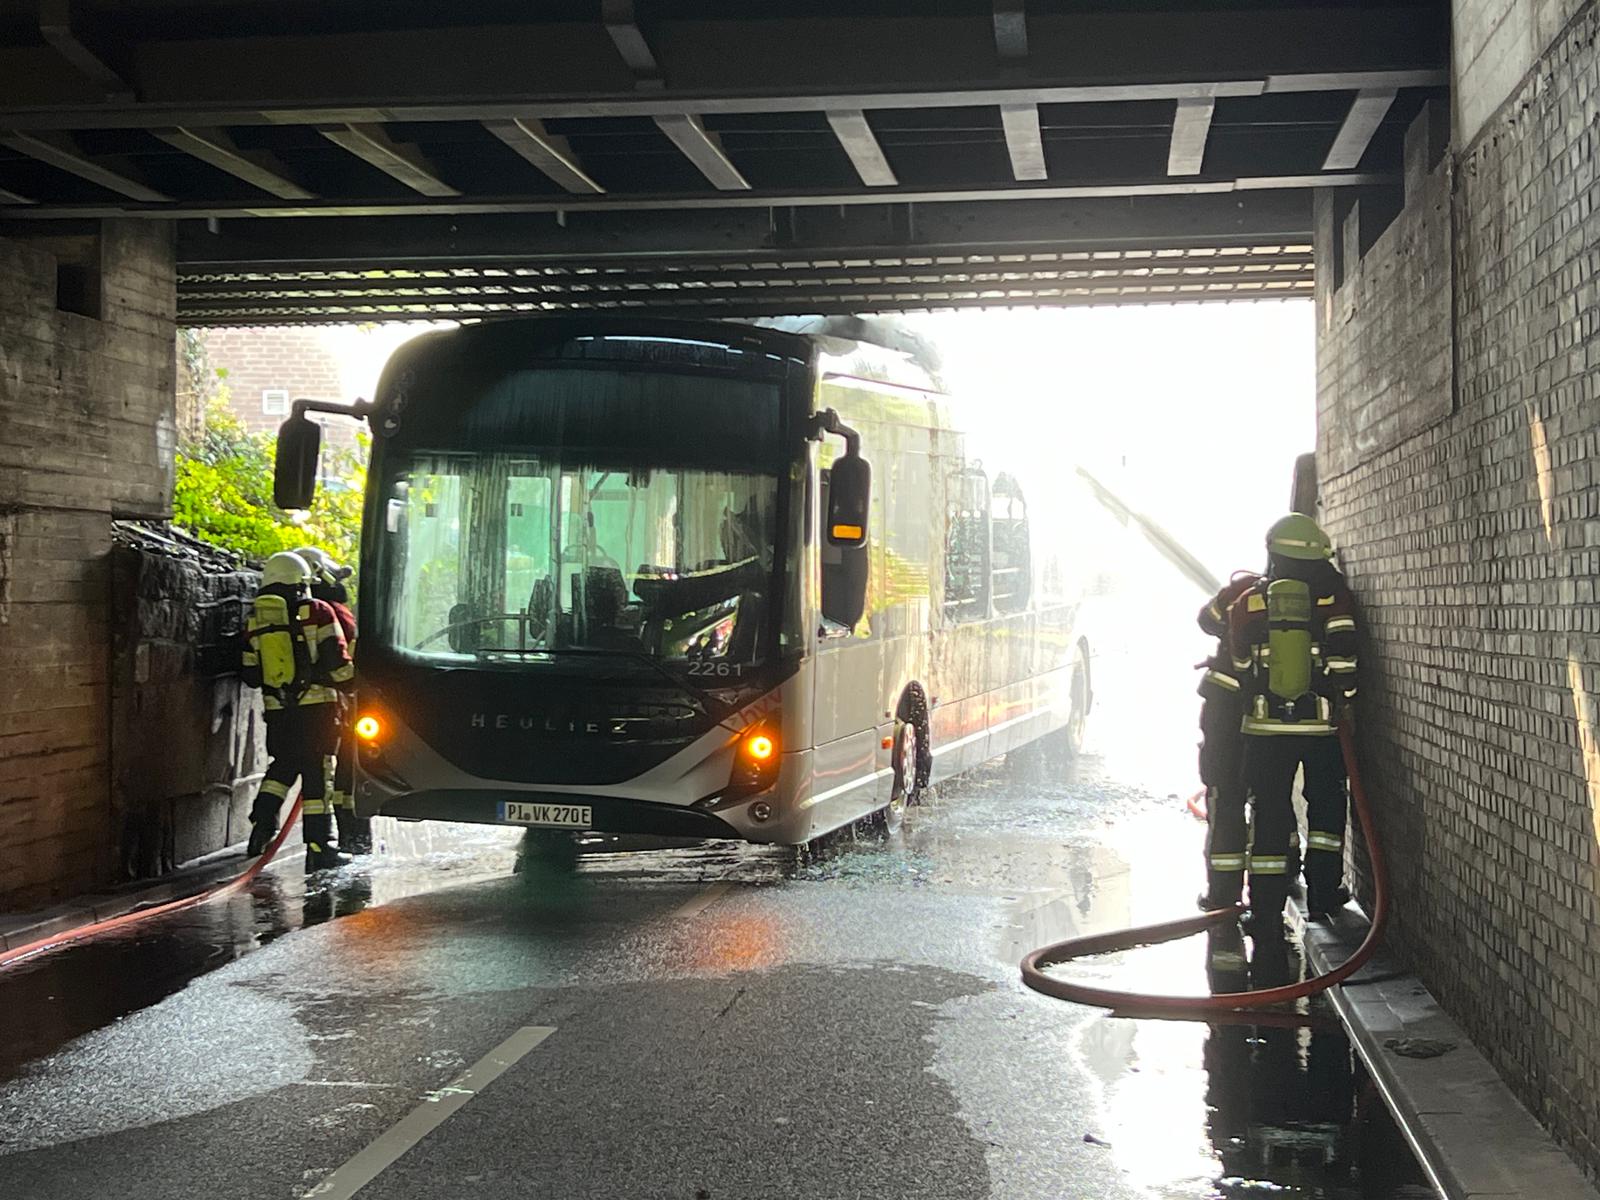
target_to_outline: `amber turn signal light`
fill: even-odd
[[[354,725],[354,730],[357,736],[364,741],[369,742],[376,740],[382,729],[381,723],[374,715],[369,714],[358,717]]]
[[[766,734],[757,734],[746,739],[744,747],[748,756],[758,761],[764,762],[770,759],[776,753],[777,747],[774,739]]]

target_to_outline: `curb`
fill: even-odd
[[[1363,1062],[1435,1188],[1445,1200],[1598,1200],[1600,1194],[1516,1097],[1494,1068],[1419,980],[1382,948],[1355,978],[1327,993]],[[1328,924],[1308,924],[1298,905],[1294,909],[1310,965],[1319,972],[1342,961],[1361,943],[1370,922],[1353,904]],[[1403,1057],[1384,1045],[1396,1037],[1453,1042],[1456,1048],[1434,1058]]]
[[[16,948],[96,922],[110,919],[141,908],[190,895],[236,875],[247,861],[244,841],[206,856],[198,862],[155,880],[134,883],[108,892],[85,895],[47,909],[17,914],[0,914],[0,952]],[[285,842],[284,850],[289,850],[301,845],[297,832]]]

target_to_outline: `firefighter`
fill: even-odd
[[[1342,575],[1333,564],[1331,541],[1311,517],[1292,513],[1275,522],[1267,534],[1268,574],[1236,599],[1229,610],[1230,667],[1241,686],[1244,778],[1255,824],[1249,858],[1251,933],[1269,938],[1283,935],[1282,915],[1289,888],[1289,845],[1295,826],[1292,796],[1297,771],[1302,771],[1308,830],[1305,866],[1307,907],[1314,918],[1324,917],[1349,899],[1342,882],[1347,801],[1345,768],[1336,728],[1356,698],[1356,622],[1353,601]]]
[[[243,680],[262,691],[270,761],[252,809],[249,853],[261,854],[277,832],[279,809],[298,779],[301,791],[307,871],[322,870],[349,861],[334,844],[326,797],[325,756],[332,753],[337,742],[339,695],[350,688],[354,673],[342,628],[332,607],[310,595],[311,571],[299,555],[282,552],[272,555],[263,566],[261,586],[247,622],[243,658]]]
[[[1207,835],[1205,845],[1207,887],[1196,900],[1201,911],[1211,911],[1241,903],[1250,839],[1247,798],[1243,774],[1243,737],[1241,727],[1244,711],[1240,681],[1233,675],[1228,640],[1228,612],[1235,600],[1265,577],[1253,571],[1239,571],[1200,611],[1197,621],[1202,631],[1216,639],[1212,656],[1197,666],[1205,671],[1197,692],[1201,695],[1199,769],[1206,796]],[[1301,896],[1298,881],[1302,862],[1299,832],[1297,827],[1291,831],[1287,872],[1290,894]]]
[[[1241,570],[1201,610],[1197,621],[1203,632],[1217,639],[1212,657],[1200,665],[1205,669],[1198,691],[1201,696],[1199,770],[1206,793],[1207,834],[1205,847],[1208,888],[1197,899],[1200,909],[1207,911],[1240,904],[1243,894],[1248,838],[1245,790],[1242,771],[1242,683],[1231,671],[1228,644],[1228,612],[1235,600],[1260,582],[1261,575]]]
[[[345,695],[340,698],[338,747],[327,763],[327,795],[336,822],[339,848],[346,853],[367,854],[372,850],[371,822],[356,815],[353,788],[354,747],[353,726],[355,709],[352,696]],[[346,582],[353,573],[350,567],[338,563],[325,551],[316,547],[305,547],[294,552],[306,561],[312,572],[311,595],[329,605],[339,620],[350,654],[354,658],[357,627]]]

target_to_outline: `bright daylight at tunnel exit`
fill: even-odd
[[[696,1],[0,0],[0,1196],[20,1200],[568,1200],[1246,1200],[1600,1200],[1600,503],[1599,0],[823,0],[805,5]]]

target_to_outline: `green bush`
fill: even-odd
[[[276,552],[309,545],[323,548],[340,562],[354,564],[357,560],[366,468],[367,434],[358,435],[358,450],[332,449],[323,451],[323,485],[310,511],[291,515],[271,503],[275,438],[249,432],[226,405],[226,391],[221,389],[208,400],[201,432],[182,442],[177,453],[173,523],[193,534],[257,562]]]

